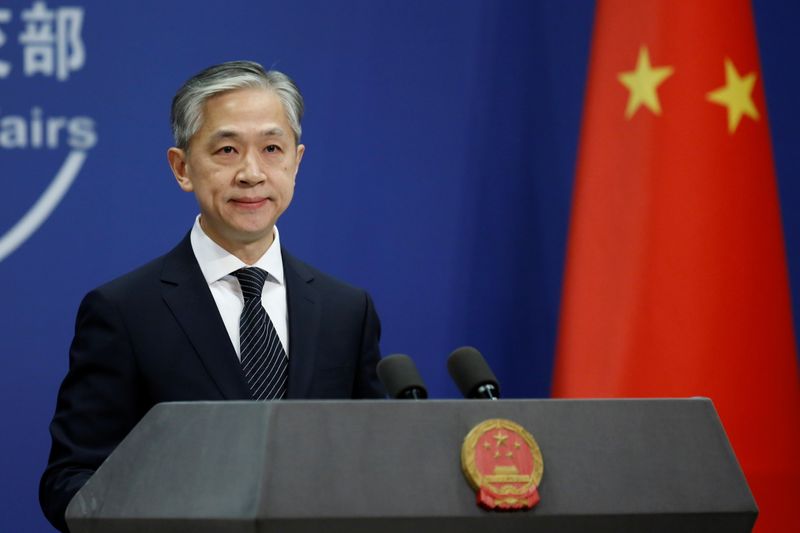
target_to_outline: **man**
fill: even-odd
[[[173,99],[172,124],[176,146],[168,150],[169,164],[181,189],[194,194],[201,210],[190,233],[168,254],[87,294],[79,309],[68,371],[59,392],[56,410],[50,429],[53,441],[49,461],[40,483],[40,502],[47,518],[61,531],[67,531],[63,514],[71,498],[148,410],[157,403],[167,401],[302,398],[383,398],[375,370],[379,355],[380,324],[369,294],[340,282],[293,258],[281,245],[276,222],[291,202],[296,176],[305,148],[300,142],[303,100],[295,84],[286,76],[251,62],[237,61],[208,68],[186,82]]]

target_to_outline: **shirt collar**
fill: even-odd
[[[200,224],[200,215],[198,215],[191,230],[190,239],[193,251],[206,282],[210,285],[239,269],[248,266],[238,258],[227,251],[216,243],[205,233]],[[284,275],[279,233],[277,226],[274,226],[274,240],[266,252],[253,266],[258,267],[268,272],[268,280],[283,285],[284,281]]]

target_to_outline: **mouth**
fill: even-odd
[[[268,197],[260,197],[250,198],[247,197],[243,198],[234,198],[229,201],[235,206],[244,209],[257,209],[261,207],[266,204],[269,199]]]

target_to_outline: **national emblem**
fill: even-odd
[[[517,423],[506,419],[488,419],[475,426],[465,437],[461,452],[462,469],[470,484],[477,492],[477,504],[488,509],[498,509],[512,510],[532,508],[539,502],[538,486],[543,474],[543,458],[538,445],[530,433]]]

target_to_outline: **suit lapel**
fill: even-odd
[[[291,399],[308,398],[317,352],[317,341],[320,322],[320,306],[319,297],[311,282],[314,278],[313,273],[302,263],[282,249],[282,253],[286,283],[289,324],[289,379],[287,397]]]
[[[161,278],[163,298],[187,336],[210,376],[225,399],[250,399],[250,391],[244,379],[241,367],[215,302],[192,251],[190,240],[188,234],[176,248],[166,255]]]

